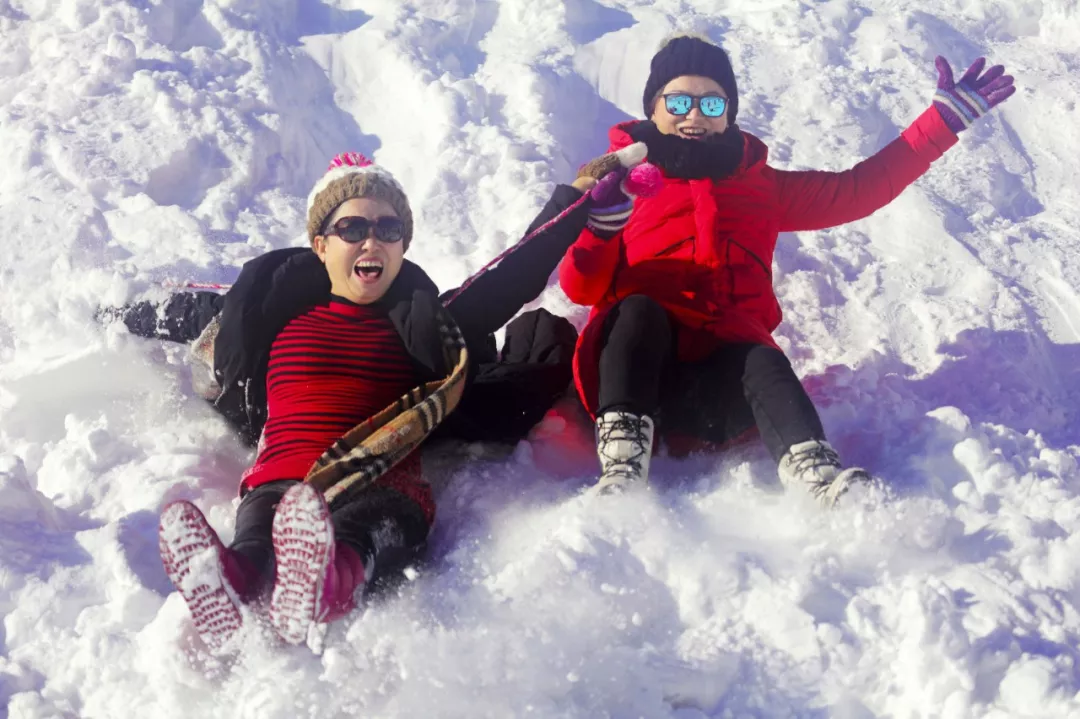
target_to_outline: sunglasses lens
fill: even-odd
[[[675,95],[669,95],[665,96],[666,109],[671,114],[677,116],[682,116],[688,114],[692,107],[693,99],[690,95],[680,94]]]
[[[700,99],[700,107],[702,114],[708,117],[719,117],[723,115],[726,109],[726,99],[718,96],[707,96]]]
[[[333,226],[334,234],[338,235],[342,240],[351,244],[362,242],[367,236],[372,225],[365,217],[342,217]]]
[[[378,219],[375,224],[375,235],[378,240],[388,243],[395,243],[401,241],[404,236],[404,224],[399,218],[393,217],[384,217]]]
[[[354,244],[363,242],[373,230],[374,237],[381,242],[394,243],[401,241],[404,236],[404,223],[397,217],[384,217],[374,220],[359,216],[350,216],[339,219],[332,227],[331,233],[340,237],[343,241]]]

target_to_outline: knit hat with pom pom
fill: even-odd
[[[385,200],[392,207],[404,225],[403,249],[407,250],[413,235],[413,216],[404,190],[389,172],[373,163],[362,154],[355,152],[345,152],[334,157],[326,173],[315,185],[308,197],[307,208],[307,233],[311,242],[326,230],[325,224],[341,204],[353,198],[366,198]]]
[[[738,106],[738,92],[733,68],[725,51],[705,38],[695,35],[677,35],[667,40],[652,59],[650,72],[643,94],[644,117],[651,118],[658,94],[673,79],[684,76],[701,76],[713,79],[724,91],[728,99],[727,119],[729,125],[735,125]]]

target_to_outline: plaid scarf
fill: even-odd
[[[439,306],[437,320],[446,366],[453,368],[444,379],[425,383],[413,389],[394,403],[348,432],[333,444],[315,463],[305,479],[323,492],[328,504],[348,490],[357,491],[369,486],[418,447],[424,440],[457,406],[463,394],[468,365],[468,354],[464,338],[456,324],[447,311]]]

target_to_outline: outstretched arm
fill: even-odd
[[[461,292],[453,293],[447,306],[466,337],[479,337],[495,332],[519,312],[524,305],[539,296],[546,286],[547,280],[568,248],[587,221],[588,205],[588,200],[578,205],[559,221],[554,223],[504,257],[494,268],[476,277]],[[545,206],[529,226],[526,237],[560,215],[582,198],[582,191],[567,185],[559,185]]]
[[[876,154],[848,170],[840,172],[808,171],[775,171],[777,199],[780,210],[780,231],[798,231],[824,229],[867,217],[893,200],[909,185],[928,170],[931,164],[957,141],[956,135],[947,127],[936,109],[930,108],[897,139]]]
[[[800,172],[775,171],[778,202],[781,214],[780,231],[793,231],[822,229],[864,218],[887,204],[929,169],[931,163],[957,142],[957,135],[978,118],[1013,94],[1013,77],[1004,74],[1003,66],[994,66],[980,76],[985,63],[985,58],[978,59],[958,81],[954,83],[951,67],[940,56],[936,62],[939,78],[933,104],[898,138],[872,157],[843,172],[804,171]]]
[[[447,304],[466,336],[490,334],[503,326],[527,303],[535,299],[545,288],[549,277],[569,248],[588,226],[593,227],[598,222],[610,226],[624,214],[629,217],[629,206],[624,213],[612,209],[613,205],[629,199],[619,190],[636,187],[629,181],[644,167],[645,147],[639,144],[602,156],[583,166],[572,186],[559,185],[545,207],[530,225],[522,241],[500,260],[493,270],[480,273],[454,292]]]

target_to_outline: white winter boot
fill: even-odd
[[[844,493],[855,484],[872,482],[870,475],[861,468],[843,468],[838,455],[828,442],[816,440],[810,440],[792,446],[780,460],[778,471],[781,480],[786,487],[799,486],[807,487],[824,507],[831,508]]]
[[[603,472],[593,492],[601,495],[622,493],[634,485],[644,485],[647,480],[654,439],[654,423],[650,417],[621,411],[609,411],[598,417],[596,425],[597,450]]]

